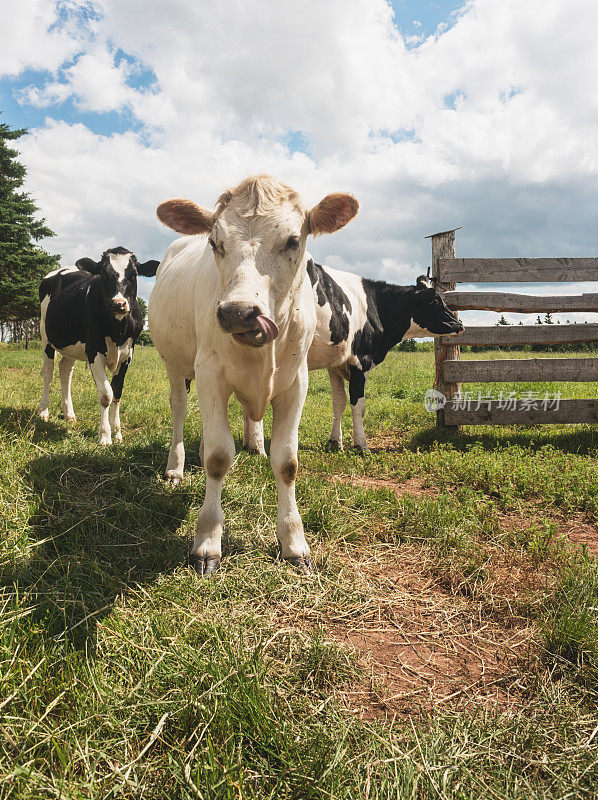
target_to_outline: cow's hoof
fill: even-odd
[[[241,448],[251,455],[267,456],[265,449],[260,449],[253,447],[248,446],[250,445],[243,444]]]
[[[107,447],[111,445],[112,444],[111,439],[103,438],[98,441],[99,446],[103,447]]]
[[[367,446],[363,447],[355,444],[354,448],[355,452],[360,455],[365,457],[371,454],[370,450]]]
[[[209,557],[199,556],[189,552],[188,559],[188,564],[190,568],[194,569],[197,574],[201,576],[206,576],[215,572],[219,569],[221,561],[219,557]]]
[[[342,446],[339,442],[335,440],[329,439],[325,446],[325,452],[338,452],[343,450]]]
[[[122,434],[118,433],[116,434],[114,434],[113,439],[114,442],[118,443],[122,443],[123,439]]]
[[[75,416],[67,416],[65,417],[64,418],[65,422],[70,423],[76,423],[77,421]]]
[[[310,574],[316,571],[315,570],[312,562],[310,556],[301,557],[299,556],[291,556],[284,559],[285,560],[301,572],[305,574]]]
[[[41,411],[43,412],[39,412],[39,416],[40,420],[44,422],[48,422],[49,420],[49,411]]]
[[[172,471],[165,472],[164,478],[167,482],[173,485],[178,485],[182,479],[182,475],[176,473]]]

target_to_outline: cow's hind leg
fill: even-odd
[[[185,455],[183,436],[184,425],[187,413],[187,400],[190,383],[184,376],[167,367],[167,371],[170,384],[170,394],[169,398],[171,407],[173,423],[173,435],[165,475],[167,480],[177,485],[183,478]]]
[[[76,422],[76,419],[72,403],[71,392],[71,383],[73,371],[75,366],[76,360],[62,355],[59,364],[59,371],[61,384],[62,400],[62,412],[64,420],[68,422]]]
[[[56,354],[54,349],[51,344],[46,343],[44,347],[44,352],[41,373],[43,380],[43,389],[38,411],[39,416],[42,420],[47,422],[49,418],[50,384],[53,374]]]
[[[368,447],[363,425],[363,420],[365,408],[365,389],[367,374],[357,367],[351,366],[350,370],[349,391],[349,395],[353,419],[353,441],[354,447],[364,455],[370,452]]]
[[[243,447],[253,454],[266,455],[264,443],[263,425],[263,421],[255,422],[248,417],[244,411],[243,418],[244,424],[243,443]]]
[[[295,482],[298,464],[297,460],[298,444],[298,428],[308,386],[308,376],[306,366],[298,375],[293,385],[286,391],[272,401],[273,417],[270,455],[272,468],[276,479],[278,498],[277,533],[283,557],[301,570],[307,572],[313,570],[309,548],[305,538],[303,524],[297,507],[295,495]]]
[[[331,387],[333,408],[333,422],[330,437],[326,446],[326,449],[333,452],[338,451],[343,449],[341,424],[342,416],[347,404],[347,396],[344,379],[340,373],[331,369],[329,375]]]
[[[129,357],[127,360],[121,363],[117,372],[112,376],[111,386],[113,395],[109,410],[109,418],[110,426],[113,438],[118,442],[122,442],[122,435],[119,411],[119,407],[123,389],[124,381],[128,367],[131,360]]]
[[[221,503],[221,492],[224,479],[234,459],[235,447],[227,416],[227,405],[231,393],[230,388],[216,376],[206,379],[205,373],[196,377],[197,394],[202,421],[203,462],[206,474],[205,499],[198,516],[195,539],[188,561],[200,575],[206,575],[217,570],[220,564],[221,552],[221,541],[224,519]]]

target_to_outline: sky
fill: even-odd
[[[16,145],[28,170],[27,187],[56,236],[43,245],[69,265],[82,255],[98,258],[105,248],[124,244],[143,260],[161,257],[175,234],[156,221],[155,207],[170,196],[184,196],[210,208],[223,190],[251,174],[267,172],[294,186],[311,205],[332,191],[351,191],[362,204],[358,217],[340,232],[308,243],[315,260],[366,276],[406,284],[426,270],[431,258],[428,234],[461,226],[456,239],[457,257],[595,256],[598,209],[598,49],[595,44],[598,4],[593,0],[291,0],[219,0],[58,0],[0,0],[0,120],[30,130]],[[532,284],[508,287],[486,284],[477,288],[546,292],[596,291],[590,283],[564,286]],[[492,315],[471,312],[470,319],[492,322]],[[153,282],[143,279],[140,293],[147,298]],[[567,315],[571,319],[590,319],[589,315]]]

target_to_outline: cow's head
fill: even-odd
[[[220,275],[222,291],[216,310],[218,324],[238,342],[258,347],[271,342],[278,334],[279,327],[288,320],[291,307],[305,274],[306,266],[305,252],[307,236],[334,232],[348,223],[358,211],[358,203],[352,195],[338,193],[327,196],[311,210],[306,207],[297,192],[267,175],[248,178],[219,198],[215,212],[208,211],[185,199],[175,199],[164,202],[156,209],[159,219],[175,231],[186,235],[207,234]]]
[[[125,248],[120,246],[104,252],[99,262],[95,262],[90,258],[81,258],[76,263],[77,268],[100,277],[105,306],[109,314],[113,315],[118,320],[122,320],[131,310],[131,306],[137,295],[137,276],[154,277],[160,262],[152,260],[139,264],[135,255]]]
[[[421,275],[417,280],[415,289],[410,296],[410,306],[412,322],[410,329],[405,333],[405,338],[435,336],[461,333],[464,329],[463,325],[453,312],[448,308],[441,295],[436,289],[429,278]]]

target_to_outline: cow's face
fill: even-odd
[[[422,276],[417,279],[417,283],[414,293],[410,296],[412,325],[405,336],[407,338],[445,335],[461,333],[464,329],[462,323],[448,307],[439,293],[428,278]]]
[[[122,247],[115,247],[104,252],[99,262],[95,262],[89,258],[83,258],[76,261],[76,266],[81,270],[89,272],[100,277],[103,297],[107,312],[118,320],[122,320],[130,312],[137,295],[137,275],[143,275],[149,277],[155,275],[159,262],[153,260],[140,264],[133,253]]]
[[[349,195],[330,195],[310,211],[304,206],[299,195],[289,187],[266,176],[246,179],[234,189],[221,195],[215,214],[200,208],[189,200],[171,200],[161,204],[157,212],[160,220],[178,232],[186,234],[207,233],[221,281],[221,295],[216,310],[217,324],[239,343],[259,347],[273,341],[289,318],[289,313],[305,275],[306,265],[305,251],[307,235],[334,231],[342,228],[358,211],[357,201]]]

